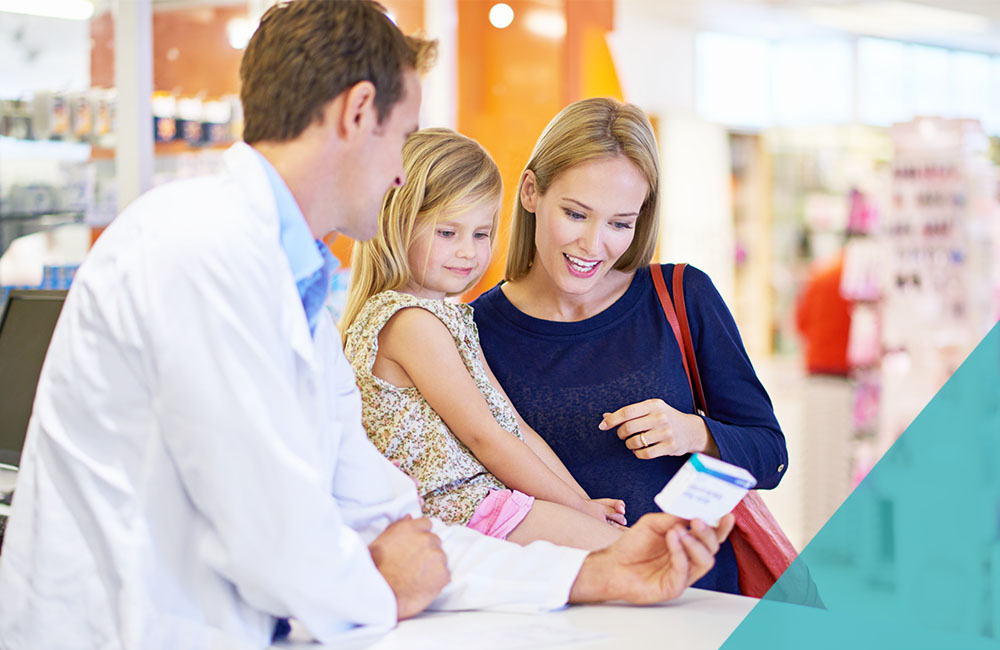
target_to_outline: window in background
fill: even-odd
[[[956,117],[971,118],[984,122],[987,116],[990,97],[991,67],[991,58],[987,55],[968,52],[954,52],[952,58],[954,73],[954,95],[953,110]]]
[[[1000,57],[991,57],[991,72],[986,115],[984,121],[984,126],[988,134],[1000,136]]]
[[[908,64],[908,46],[902,42],[879,39],[863,38],[857,41],[858,120],[864,123],[877,126],[888,126],[894,123],[908,120],[912,115],[912,77]]]
[[[910,45],[909,53],[913,82],[913,96],[912,115],[924,116],[951,117],[956,116],[954,108],[955,87],[953,82],[955,75],[952,52],[942,48],[914,45]]]
[[[849,123],[853,116],[853,103],[852,44],[844,39],[811,39],[776,42],[773,48],[774,75],[774,110],[776,124],[786,126]]]

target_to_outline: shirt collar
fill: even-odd
[[[303,214],[287,185],[270,162],[258,150],[252,149],[260,161],[269,181],[275,198],[279,221],[281,245],[288,259],[296,283],[311,276],[325,264]]]
[[[332,255],[322,241],[314,239],[302,212],[287,185],[270,162],[258,150],[252,149],[259,159],[267,177],[275,198],[279,221],[280,242],[287,258],[303,305],[311,333],[315,334],[319,313],[326,302],[332,275],[339,265],[339,261]]]

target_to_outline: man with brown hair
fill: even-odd
[[[241,71],[248,140],[227,150],[222,174],[160,186],[136,200],[103,235],[76,276],[52,339],[30,422],[7,540],[0,561],[0,647],[9,650],[49,648],[157,649],[260,648],[270,643],[277,619],[296,618],[317,640],[332,641],[354,626],[388,627],[425,609],[543,608],[613,598],[647,602],[672,598],[708,570],[732,517],[715,529],[663,515],[642,519],[616,545],[592,554],[539,542],[524,548],[421,517],[415,486],[370,444],[361,427],[359,394],[332,320],[323,307],[335,262],[319,239],[331,231],[362,239],[373,234],[382,193],[403,181],[401,145],[417,125],[420,90],[417,74],[432,47],[424,41],[406,40],[370,0],[297,0],[269,9],[247,50]]]

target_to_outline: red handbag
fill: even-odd
[[[737,563],[739,587],[743,595],[762,598],[797,557],[796,551],[755,489],[751,490],[734,510],[735,526],[729,538],[734,549]],[[655,263],[650,266],[657,293],[667,319],[681,348],[681,355],[697,413],[707,416],[708,412],[690,332],[684,299],[683,276],[686,264],[675,264],[673,275],[673,302],[666,288],[660,265]]]

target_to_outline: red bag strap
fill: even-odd
[[[692,395],[695,395],[691,382],[691,372],[689,368],[687,356],[683,342],[683,335],[674,306],[666,287],[660,264],[654,262],[650,266],[652,277],[657,294],[665,315],[670,324],[681,351],[681,358],[689,384],[689,388],[692,388]],[[687,322],[685,313],[685,330]]]
[[[761,598],[796,557],[795,550],[756,491],[751,491],[734,509],[735,525],[730,538],[737,560],[738,578],[741,594]],[[707,407],[693,346],[684,298],[683,277],[686,264],[675,264],[672,278],[673,302],[666,289],[660,265],[655,263],[650,266],[659,299],[681,349],[681,355],[691,388],[695,409],[708,416]]]
[[[683,276],[687,263],[682,263],[674,265],[673,278],[673,294],[681,333],[683,356],[687,359],[686,366],[689,372],[689,382],[692,386],[692,395],[696,410],[707,416],[708,410],[692,340],[687,314],[683,284]]]

